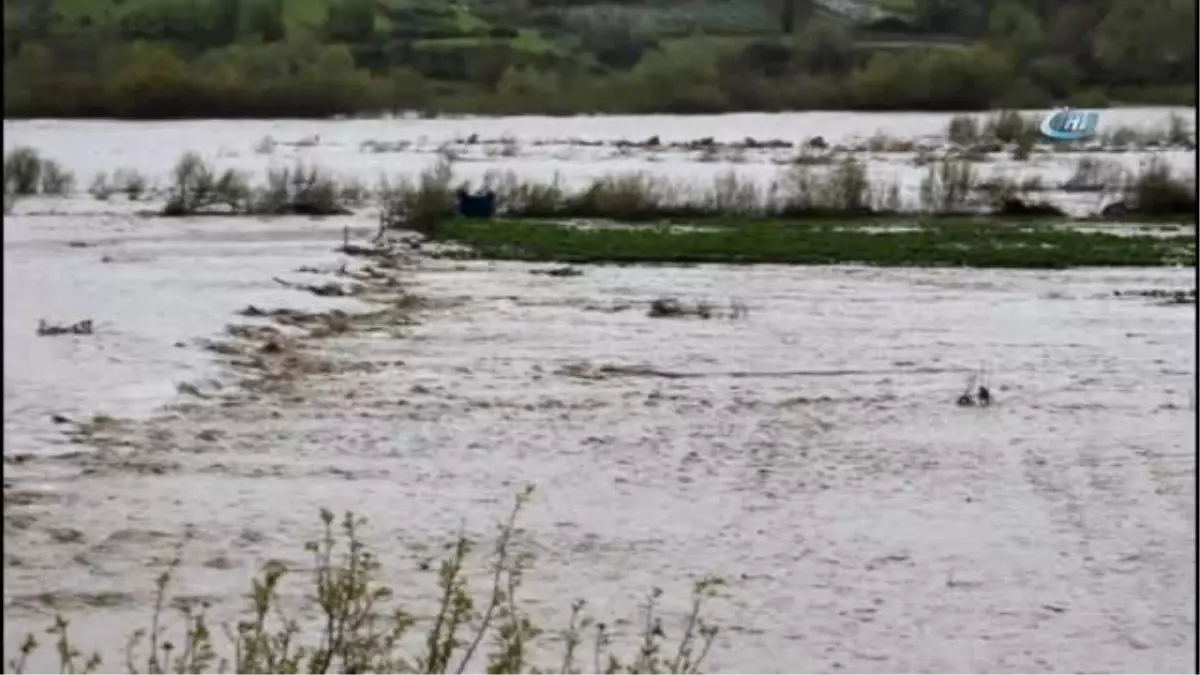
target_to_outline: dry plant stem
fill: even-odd
[[[456,671],[460,674],[464,672],[487,632],[502,596],[501,583],[506,568],[511,540],[518,515],[533,493],[533,487],[529,486],[517,497],[508,518],[502,527],[494,552],[492,587],[488,605],[483,614],[476,634],[464,653]],[[508,599],[511,601],[511,592]]]
[[[183,542],[174,550],[165,570],[156,578],[156,591],[149,631],[137,630],[125,648],[127,672],[139,672],[137,646],[148,637],[144,666],[146,673],[236,672],[241,673],[408,672],[447,673],[453,659],[459,674],[471,666],[488,635],[495,643],[484,664],[488,673],[544,672],[530,662],[530,648],[542,633],[520,609],[517,596],[532,555],[513,552],[518,516],[532,493],[531,487],[519,494],[507,519],[502,522],[491,560],[491,595],[478,615],[466,581],[465,564],[473,543],[460,531],[438,572],[439,608],[425,637],[425,653],[411,662],[399,654],[401,641],[417,621],[400,608],[385,614],[376,608],[391,592],[376,581],[380,564],[359,537],[359,528],[366,520],[347,513],[337,529],[332,512],[322,509],[323,536],[305,546],[314,557],[314,592],[309,596],[322,611],[320,636],[312,648],[299,643],[300,627],[283,612],[278,587],[286,571],[280,563],[268,563],[251,584],[247,618],[224,630],[232,645],[232,662],[217,658],[204,604],[182,603],[183,634],[172,642],[162,612],[169,605],[167,595],[182,560]],[[702,602],[716,582],[707,580],[695,585],[691,614],[669,664],[659,657],[667,646],[656,610],[660,589],[651,593],[637,656],[625,662],[606,652],[612,641],[604,626],[583,615],[584,601],[572,602],[570,619],[563,634],[565,643],[560,672],[575,672],[575,653],[582,642],[581,631],[596,625],[594,661],[597,672],[697,672],[716,633],[700,617]],[[67,635],[67,621],[59,616],[51,629],[62,673],[92,672],[101,664],[97,653],[79,668],[81,655]],[[22,645],[20,655],[8,664],[13,672],[23,672],[29,657],[39,646],[31,634]],[[697,636],[703,639],[703,649],[693,661]],[[470,636],[459,638],[462,630],[474,630]],[[339,553],[342,538],[348,543]]]

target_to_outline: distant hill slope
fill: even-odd
[[[427,23],[438,28],[454,26],[466,34],[484,30],[498,21],[520,24],[537,14],[552,13],[578,17],[594,16],[621,17],[634,21],[643,27],[668,33],[697,29],[714,33],[768,33],[779,29],[773,0],[612,0],[593,2],[564,1],[552,3],[524,0],[464,0],[457,2],[438,0],[377,0],[377,21],[383,29],[393,23],[390,17],[400,12],[420,24]],[[5,0],[5,20],[21,20],[40,13],[45,13],[57,29],[68,31],[117,25],[126,16],[152,5],[171,4],[177,0],[10,0]],[[815,0],[819,14],[856,24],[894,15],[912,0]],[[332,0],[281,0],[287,23],[294,25],[320,26]]]

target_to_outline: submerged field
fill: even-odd
[[[1101,238],[1058,232],[1060,253],[1099,266],[1082,242],[1103,242],[1129,256],[1129,265],[1061,271],[809,265],[579,266],[579,276],[547,277],[548,263],[437,259],[409,250],[394,269],[375,259],[337,254],[345,226],[360,243],[375,230],[373,213],[331,218],[162,219],[135,215],[139,202],[34,198],[5,219],[5,652],[60,611],[70,616],[80,645],[103,648],[106,672],[121,669],[126,636],[148,622],[155,568],[188,524],[195,530],[181,572],[180,595],[212,603],[217,618],[231,618],[253,570],[270,559],[306,566],[302,542],[315,534],[317,508],[355,509],[372,519],[365,538],[379,548],[399,598],[422,612],[430,603],[431,573],[418,570],[459,528],[486,538],[520,484],[539,485],[522,527],[538,559],[527,580],[531,611],[550,628],[564,623],[571,599],[582,596],[604,620],[635,619],[642,592],[661,585],[670,619],[681,613],[690,581],[713,572],[731,581],[710,617],[724,626],[708,665],[713,671],[1182,671],[1192,667],[1195,645],[1195,270],[1140,256],[1195,229],[1130,239],[1108,223]],[[37,146],[81,175],[125,165],[163,176],[182,149],[230,146],[248,166],[270,161],[250,150],[265,129],[204,126],[6,123],[6,141]],[[268,132],[279,137],[323,136],[317,146],[288,149],[369,177],[379,168],[421,169],[430,155],[361,153],[354,121],[324,125],[277,122]],[[495,157],[476,162],[596,173],[604,160]],[[580,261],[604,260],[602,242],[522,235],[524,246],[564,247]],[[968,379],[982,374],[997,399],[990,409],[953,406]],[[652,301],[667,297],[714,308],[708,317],[651,317]],[[38,337],[37,321],[71,322],[93,318],[95,334]],[[262,363],[267,326],[288,335],[287,360]],[[348,297],[322,297],[282,283],[353,289]],[[101,414],[114,418],[89,436],[53,414],[81,423]],[[848,234],[792,228],[809,245]],[[466,135],[478,122],[438,122],[445,135]],[[681,176],[713,165],[659,162]],[[516,239],[508,228],[546,225],[496,224],[488,235]],[[460,224],[459,239],[486,236],[477,224]],[[878,117],[849,116],[865,129]]]

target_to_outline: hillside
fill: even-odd
[[[185,115],[192,104],[211,114],[227,106],[212,102],[235,89],[257,104],[236,103],[228,114],[328,114],[408,107],[479,111],[662,111],[673,112],[820,107],[956,109],[998,105],[1037,105],[1063,99],[1194,101],[1195,42],[1177,26],[1195,25],[1195,5],[1182,0],[1148,0],[1162,9],[1149,19],[1136,0],[1078,0],[1060,7],[1042,0],[681,0],[465,0],[455,3],[431,0],[25,0],[5,0],[5,115],[58,114],[160,115],[142,101],[113,103],[114,90],[132,93],[152,79],[156,87],[170,79],[173,92],[170,115]],[[38,77],[68,75],[77,97],[40,98]],[[279,98],[288,78],[305,79],[301,101],[267,103],[262,97]],[[124,64],[128,82],[114,82],[117,64]],[[330,91],[315,93],[314,77]]]

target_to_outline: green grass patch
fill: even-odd
[[[1195,263],[1195,236],[1158,237],[1075,231],[1038,223],[977,219],[896,220],[850,224],[825,221],[755,221],[736,225],[706,223],[704,227],[681,228],[660,224],[635,227],[585,228],[547,221],[521,220],[477,221],[457,219],[440,224],[436,238],[468,245],[483,258],[574,263],[869,264],[883,266],[949,266],[1048,269],[1094,266],[1152,266]]]

